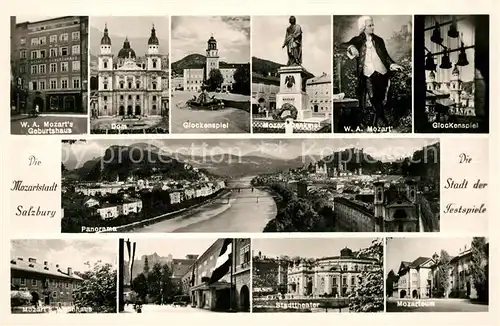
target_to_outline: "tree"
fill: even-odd
[[[27,305],[33,300],[32,295],[27,291],[19,291],[15,290],[17,291],[11,291],[11,307],[16,307],[20,306]]]
[[[434,292],[434,296],[441,297],[446,297],[448,294],[448,290],[450,287],[450,271],[451,267],[450,262],[451,258],[449,254],[448,254],[446,250],[441,250],[438,265],[437,274],[437,278],[435,287]]]
[[[67,169],[64,164],[65,163],[61,163],[61,173],[63,173],[67,171]]]
[[[472,281],[477,292],[478,300],[487,303],[489,300],[489,294],[488,290],[489,282],[488,270],[489,266],[488,257],[488,246],[484,237],[474,237],[471,244],[471,250],[472,254],[470,266],[470,273]]]
[[[142,302],[145,302],[148,294],[148,285],[146,277],[144,273],[141,273],[134,278],[131,285],[132,290],[135,291]]]
[[[77,309],[87,308],[91,308],[93,313],[112,313],[116,312],[116,300],[117,294],[116,290],[117,286],[117,274],[116,270],[112,268],[111,264],[102,264],[101,261],[97,261],[91,270],[84,272],[79,275],[83,280],[74,292],[73,291],[74,302]]]
[[[374,239],[370,247],[359,251],[356,256],[359,258],[368,258],[373,260],[373,265],[368,270],[363,270],[354,289],[349,294],[349,307],[350,311],[359,312],[372,312],[383,311],[384,307],[384,290],[383,267],[383,239]]]
[[[209,74],[209,78],[207,82],[208,82],[209,91],[214,91],[219,88],[220,88],[224,80],[223,76],[219,69],[212,69]]]
[[[244,95],[250,95],[251,86],[250,83],[250,70],[249,65],[245,65],[237,68],[233,76],[235,83],[233,83],[233,92],[236,93]]]

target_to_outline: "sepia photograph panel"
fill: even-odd
[[[172,20],[172,112],[172,133],[250,133],[250,16],[174,16]]]
[[[11,135],[31,135],[86,134],[88,121],[87,105],[88,99],[88,44],[89,18],[85,16],[69,16],[59,17],[37,16],[10,16],[10,23],[11,32],[10,41],[11,52],[10,57],[11,68],[10,79],[11,96],[10,104],[11,110],[10,117]]]
[[[415,132],[422,133],[489,133],[489,15],[415,15],[415,89],[414,93],[415,103],[414,113],[415,117]]]
[[[251,239],[212,238],[172,239],[163,238],[153,239],[140,238],[135,241],[128,239],[119,239],[120,260],[119,301],[120,313],[173,313],[177,312],[192,313],[215,312],[250,312],[251,244]]]
[[[120,139],[82,140],[66,140],[62,142],[62,194],[62,232],[81,233],[106,232],[378,232],[438,232],[440,224],[439,206],[440,190],[440,140],[430,138],[394,139],[318,139],[172,140]]]
[[[97,239],[91,240],[32,239],[30,240],[11,240],[11,259],[10,263],[11,285],[11,310],[12,314],[37,313],[63,314],[70,313],[117,313],[117,307],[117,272],[116,268],[117,252],[116,240],[107,240]]]
[[[136,17],[127,17],[112,16],[108,17],[90,17],[90,118],[91,134],[164,134],[169,132],[169,31],[170,25],[168,16]]]
[[[252,312],[384,312],[384,281],[383,277],[384,259],[384,246],[383,239],[360,238],[311,238],[303,239],[299,238],[277,239],[252,239],[253,272],[252,277]]]
[[[394,15],[388,16],[377,15],[373,16],[333,16],[333,60],[334,82],[333,86],[334,98],[334,133],[412,133],[412,16]]]
[[[487,312],[489,297],[489,239],[484,237],[463,238],[453,237],[441,237],[439,238],[387,238],[386,251],[386,308],[388,312]]]
[[[252,121],[253,133],[331,133],[332,115],[331,72],[331,16],[252,16]]]

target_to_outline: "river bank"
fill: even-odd
[[[154,217],[120,226],[115,227],[116,232],[131,232],[137,230],[135,229],[143,228],[151,224],[154,224],[162,221],[171,219],[175,218],[184,213],[197,209],[221,199],[225,198],[229,196],[231,192],[229,190],[225,190],[218,194],[217,196],[202,203],[197,204],[190,207],[171,212]]]

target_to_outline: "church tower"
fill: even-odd
[[[462,92],[462,82],[460,79],[460,72],[457,66],[456,64],[452,72],[452,77],[450,81],[450,85],[449,89],[450,93],[450,97],[453,102],[457,104],[460,103],[460,96]]]
[[[157,36],[156,35],[156,31],[153,24],[150,37],[148,41],[147,70],[161,70],[161,60],[159,52],[159,40]]]
[[[208,41],[207,44],[208,44],[206,52],[206,73],[205,77],[207,81],[208,80],[210,75],[210,71],[214,69],[219,69],[219,59],[217,46],[217,42],[213,36],[213,34]]]
[[[384,224],[385,212],[384,203],[385,199],[384,186],[384,182],[378,181],[374,183],[374,214],[376,222],[376,227],[375,232],[384,232]]]
[[[435,80],[435,73],[432,71],[431,70],[428,76],[428,79],[426,80],[427,88],[428,91],[432,91],[436,90],[436,88],[437,84]]]
[[[104,30],[104,34],[101,39],[100,48],[100,52],[98,60],[99,70],[100,71],[112,71],[113,63],[112,61],[112,57],[111,40],[108,34],[108,32],[107,23]]]
[[[407,180],[406,183],[407,197],[414,205],[417,201],[417,185],[415,181],[413,180]]]

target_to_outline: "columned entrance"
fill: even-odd
[[[140,116],[141,114],[141,107],[138,105],[136,105],[135,110],[135,114],[136,116]]]
[[[125,114],[125,109],[123,105],[119,107],[119,114],[120,116],[124,116]]]
[[[133,116],[133,112],[132,105],[128,105],[127,108],[127,115],[131,116],[132,114]]]

